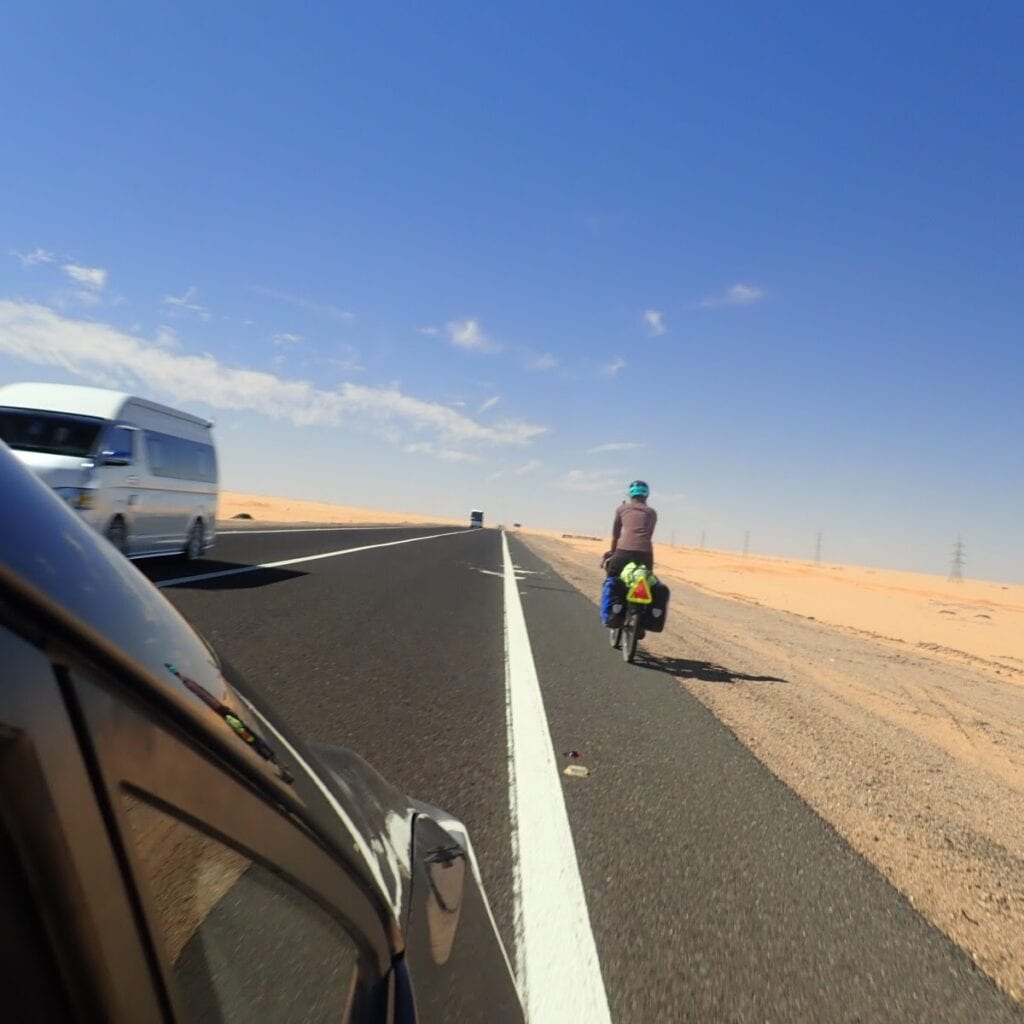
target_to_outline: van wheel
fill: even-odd
[[[189,532],[183,552],[184,559],[188,561],[193,561],[199,558],[203,554],[204,538],[204,532],[201,520],[196,520],[193,524]]]
[[[128,556],[128,544],[127,529],[123,519],[118,516],[112,520],[108,526],[105,534],[110,543],[123,555]]]

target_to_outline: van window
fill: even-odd
[[[145,430],[145,441],[150,470],[157,476],[195,481],[216,483],[216,464],[213,446],[198,442],[186,440],[152,430]]]
[[[153,473],[161,476],[170,475],[167,471],[166,458],[162,439],[147,431],[145,435],[147,455],[150,468]]]
[[[0,438],[12,449],[84,458],[92,454],[103,425],[103,420],[54,413],[6,408],[0,408]]]
[[[130,459],[134,457],[134,430],[123,426],[114,426],[108,432],[103,445],[103,452],[119,456],[123,456]]]

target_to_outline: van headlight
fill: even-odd
[[[56,487],[54,492],[73,508],[81,510],[92,509],[95,505],[94,489],[75,487]]]

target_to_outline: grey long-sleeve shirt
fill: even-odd
[[[647,553],[653,553],[653,536],[657,520],[657,514],[655,510],[643,502],[632,500],[619,506],[616,510],[612,533],[617,549]]]

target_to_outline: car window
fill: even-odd
[[[262,1022],[269,1024],[348,1021],[359,967],[359,947],[344,927],[310,898],[277,875],[228,846],[127,790],[123,795],[129,833],[148,881],[180,1006],[189,1021]]]
[[[122,455],[132,458],[134,454],[134,430],[121,426],[114,426],[109,431],[104,446],[104,451],[118,455]]]

